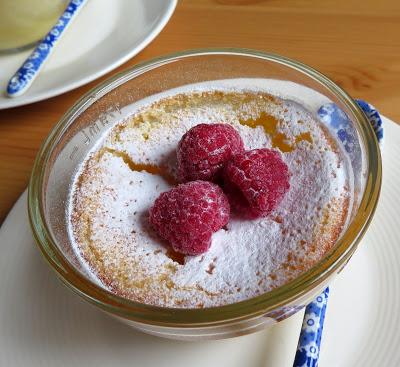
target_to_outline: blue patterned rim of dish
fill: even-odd
[[[322,334],[329,292],[329,286],[313,301],[306,307],[294,362],[293,367],[317,367],[318,363]],[[355,159],[359,152],[355,143],[354,131],[351,129],[348,118],[340,108],[332,103],[324,105],[318,110],[318,114],[321,120],[335,132],[339,141],[341,141],[346,151],[350,155],[350,159]],[[378,112],[373,106],[362,100],[356,100],[356,101],[367,117],[374,129],[378,141],[382,148],[383,138],[383,131],[382,120]]]

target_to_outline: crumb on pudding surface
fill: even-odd
[[[266,93],[250,91],[224,91],[220,90],[179,94],[161,99],[136,111],[131,117],[119,123],[110,130],[101,143],[86,159],[75,181],[71,195],[70,233],[77,252],[102,284],[116,294],[143,303],[168,307],[210,307],[241,301],[264,293],[287,282],[310,268],[330,250],[340,234],[345,223],[349,206],[349,192],[346,168],[336,142],[312,115],[296,103],[274,97]],[[227,226],[213,235],[211,247],[207,253],[193,257],[174,254],[169,248],[151,229],[148,222],[148,209],[160,193],[171,188],[177,175],[176,160],[176,147],[183,134],[198,123],[230,123],[241,135],[246,149],[267,148],[279,149],[291,172],[290,189],[280,205],[267,217],[251,221],[233,216]]]

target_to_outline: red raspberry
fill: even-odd
[[[196,255],[206,252],[210,246],[212,234],[228,223],[230,211],[229,202],[220,187],[213,183],[202,181],[193,181],[176,187],[167,192],[161,193],[150,210],[150,222],[153,227],[160,236],[168,241],[175,251],[188,255]]]
[[[184,182],[194,180],[199,180],[214,181],[219,178],[223,165],[234,155],[244,151],[243,142],[238,132],[231,126],[227,124],[199,124],[192,128],[184,134],[179,143],[177,151],[178,167],[178,173],[180,181]]]
[[[236,155],[231,161],[226,164],[223,174],[224,178],[224,188],[232,207],[249,218],[254,218],[266,216],[280,203],[290,186],[289,182],[290,176],[288,168],[278,152],[270,149],[255,149]]]

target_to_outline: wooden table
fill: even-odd
[[[400,122],[400,2],[396,0],[301,0],[181,0],[172,18],[164,30],[146,49],[113,72],[89,84],[68,93],[34,104],[0,111],[0,222],[4,219],[8,211],[27,185],[34,158],[42,141],[62,115],[80,96],[111,74],[129,67],[140,61],[184,49],[208,47],[244,47],[273,52],[297,59],[322,71],[355,97],[361,97],[371,102],[388,117]]]

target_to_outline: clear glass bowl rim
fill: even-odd
[[[382,172],[380,151],[376,137],[370,123],[355,101],[341,88],[327,77],[311,67],[294,60],[278,55],[249,49],[229,48],[219,48],[217,49],[196,49],[171,54],[140,63],[104,81],[87,93],[68,110],[53,129],[42,145],[35,160],[28,189],[28,214],[34,237],[39,248],[47,261],[65,285],[88,301],[113,314],[140,323],[170,327],[210,327],[258,317],[293,302],[320,285],[345,265],[355,250],[359,241],[365,232],[373,216],[378,200],[381,186]],[[307,272],[282,286],[262,295],[240,302],[223,306],[199,309],[181,309],[152,306],[128,300],[110,292],[84,277],[65,257],[58,248],[50,231],[47,227],[42,203],[45,192],[43,185],[45,168],[52,151],[56,146],[59,139],[76,117],[95,101],[125,82],[152,69],[167,63],[178,61],[182,58],[213,55],[232,55],[258,58],[283,65],[307,76],[327,88],[353,113],[359,134],[364,143],[367,160],[367,175],[365,189],[359,208],[351,224],[332,251]]]

